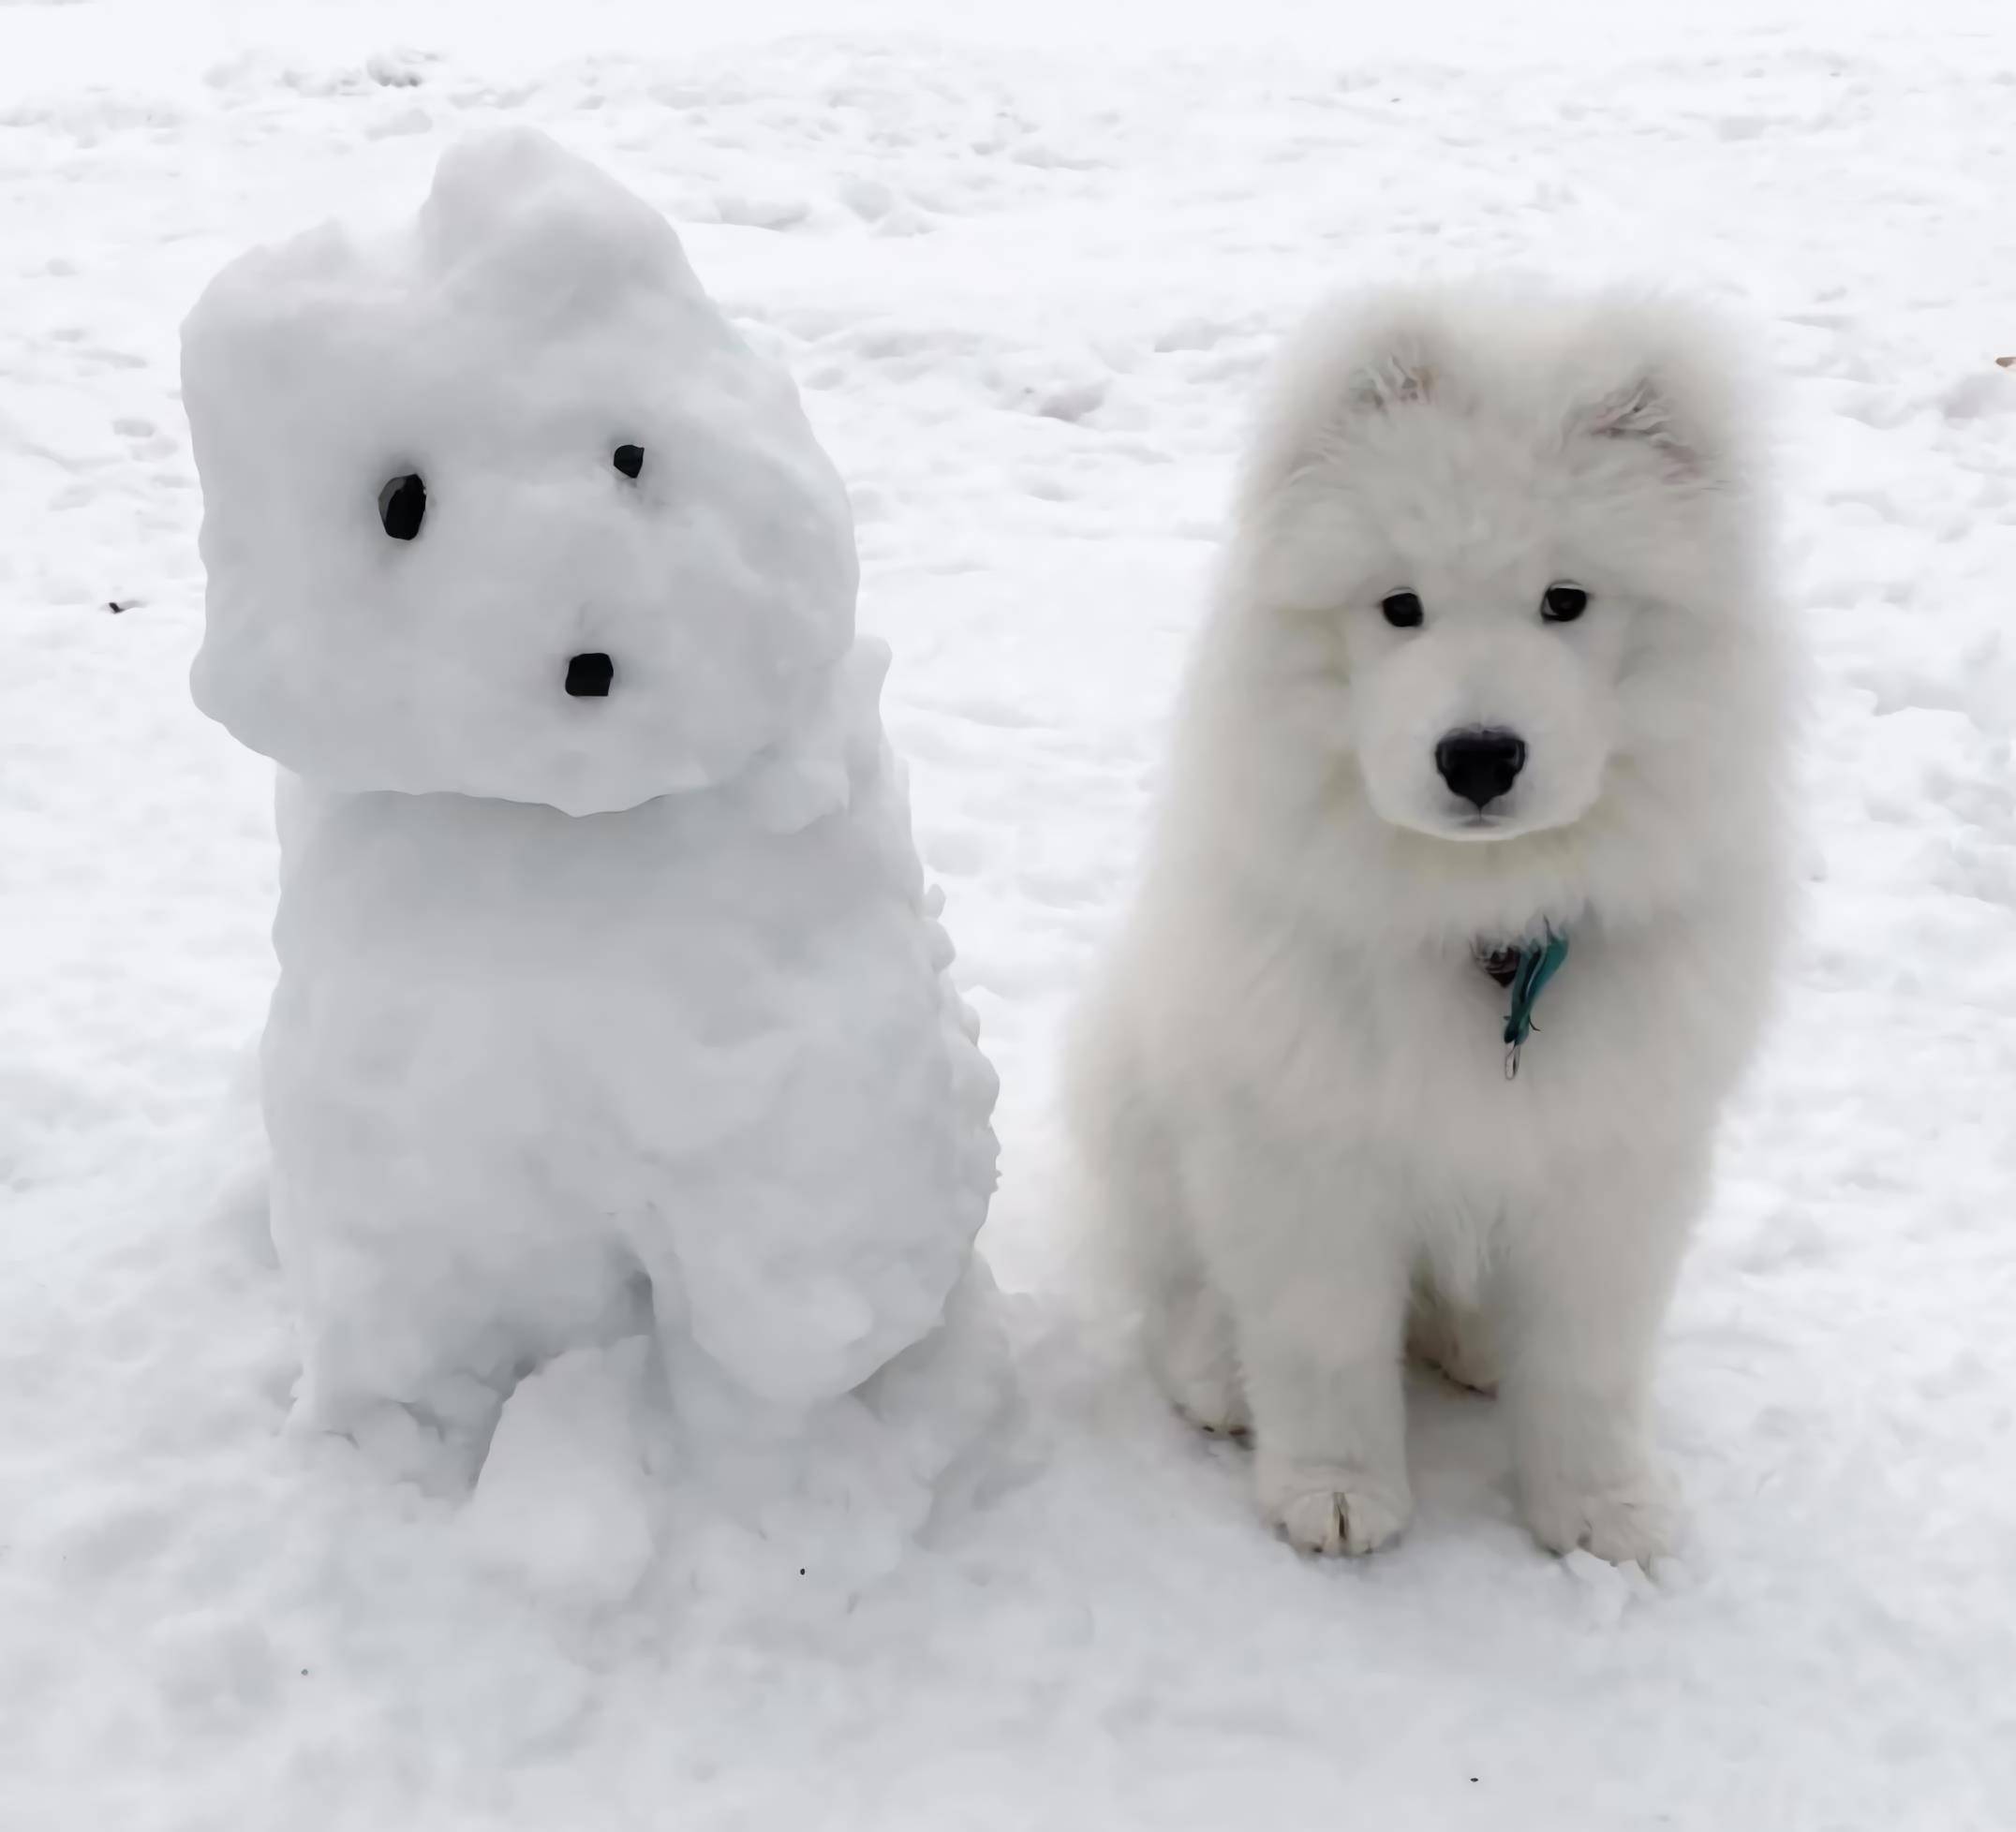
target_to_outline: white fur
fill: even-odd
[[[1765,1006],[1781,915],[1786,652],[1763,574],[1763,528],[1745,436],[1752,403],[1712,327],[1662,303],[1478,288],[1386,295],[1328,306],[1288,346],[1262,410],[1217,598],[1195,652],[1141,894],[1081,1023],[1071,1068],[1071,1121],[1104,1222],[1126,1250],[1151,1363],[1182,1411],[1209,1428],[1253,1430],[1260,1506],[1300,1548],[1369,1551],[1409,1518],[1401,1363],[1407,1337],[1468,1384],[1499,1387],[1511,1422],[1526,1516],[1542,1544],[1624,1561],[1667,1550],[1679,1528],[1678,1502],[1649,1452],[1647,1416],[1654,1344],[1685,1241],[1707,1189],[1718,1108],[1749,1054]],[[1549,923],[1571,935],[1569,961],[1543,995],[1517,1080],[1505,1075],[1505,994],[1474,964],[1474,943],[1537,935]],[[1518,731],[1529,760],[1510,795],[1480,814],[1443,787],[1433,751],[1444,732],[1479,725]],[[1591,594],[1579,621],[1544,622],[1542,594],[1566,581]],[[1421,628],[1390,628],[1380,600],[1403,588],[1422,598]]]

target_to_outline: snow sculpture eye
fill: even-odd
[[[1409,589],[1391,593],[1382,600],[1381,608],[1386,621],[1395,628],[1410,628],[1419,627],[1424,621],[1424,608],[1418,595]]]
[[[615,468],[626,477],[633,480],[639,477],[644,464],[645,451],[641,446],[633,444],[623,444],[615,449],[613,463]]]
[[[381,523],[389,538],[408,542],[418,536],[424,517],[426,503],[426,490],[422,477],[417,472],[394,477],[385,483],[378,494],[378,504]]]

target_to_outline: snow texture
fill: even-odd
[[[505,1400],[501,1472],[486,1469],[476,1514],[486,1544],[520,1516],[536,1563],[635,1574],[642,1517],[618,1488],[640,1468],[624,1416],[654,1379],[667,1384],[680,1453],[750,1519],[832,1482],[857,1520],[886,1500],[907,1530],[958,1442],[911,1405],[907,1453],[875,1450],[893,1420],[865,1381],[940,1328],[994,1187],[993,1077],[946,972],[953,950],[926,903],[899,773],[878,719],[886,648],[852,635],[854,565],[847,500],[781,373],[749,348],[702,293],[662,216],[541,134],[523,129],[478,138],[446,155],[414,232],[372,248],[333,227],[237,260],[206,291],[185,327],[184,389],[203,495],[209,618],[194,677],[200,704],[281,762],[279,978],[262,1045],[273,1237],[300,1316],[303,1421],[352,1434],[396,1471],[471,1474]],[[656,1324],[653,1368],[579,1358]],[[380,508],[381,479],[427,478],[423,514]],[[573,691],[584,650],[611,664],[600,696]],[[956,1381],[943,1403],[977,1427],[987,1411]],[[564,1483],[555,1514],[519,1505],[543,1481]],[[868,1461],[850,1476],[830,1451],[851,1438]],[[541,1445],[567,1452],[538,1476]]]
[[[2016,348],[2016,18],[2004,1],[1420,4],[1395,9],[1042,0],[986,10],[883,0],[688,5],[96,0],[0,9],[0,1827],[488,1832],[605,1827],[1316,1832],[2007,1832],[2016,1791],[2016,375],[1993,363]],[[274,989],[272,769],[189,706],[187,671],[203,626],[198,492],[176,381],[176,319],[227,259],[368,199],[410,210],[446,145],[501,125],[541,126],[664,212],[745,341],[788,363],[853,496],[865,628],[896,650],[882,705],[1002,1087],[1003,1180],[980,1244],[1004,1289],[1031,1426],[1014,1464],[993,1456],[889,1580],[752,1631],[749,1589],[818,1584],[823,1556],[719,1527],[721,1560],[655,1558],[618,1603],[640,1544],[697,1545],[645,1458],[657,1435],[637,1346],[586,1347],[533,1376],[473,1500],[397,1483],[344,1439],[283,1430],[300,1365],[270,1247],[244,1055]],[[1689,1495],[1695,1540],[1655,1580],[1537,1552],[1515,1517],[1496,1408],[1424,1383],[1409,1396],[1417,1517],[1396,1546],[1345,1569],[1301,1562],[1254,1523],[1246,1455],[1172,1422],[1090,1300],[1054,1171],[1057,1031],[1127,893],[1175,678],[1202,601],[1257,373],[1277,338],[1331,285],[1478,264],[1679,284],[1753,319],[1782,387],[1771,448],[1790,516],[1783,575],[1816,659],[1801,773],[1813,842],[1784,1007],[1734,1118],[1662,1356],[1656,1435]],[[923,1403],[957,1377],[898,1360],[882,1402]],[[607,1538],[570,1538],[586,1461]]]

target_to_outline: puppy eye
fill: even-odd
[[[378,512],[385,533],[393,539],[410,542],[421,530],[426,509],[426,490],[421,475],[414,473],[393,477],[383,485],[378,496]]]
[[[1548,588],[1543,597],[1543,617],[1549,622],[1571,622],[1581,616],[1589,602],[1589,595],[1585,590],[1573,584],[1558,584]]]
[[[645,449],[636,444],[623,444],[615,449],[612,461],[615,469],[628,478],[634,480],[640,476],[645,458]]]
[[[1424,608],[1418,596],[1411,591],[1400,591],[1388,595],[1382,600],[1381,608],[1386,620],[1395,628],[1417,628],[1424,622]]]

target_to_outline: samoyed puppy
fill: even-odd
[[[1463,1383],[1502,1393],[1527,1521],[1544,1546],[1644,1561],[1673,1545],[1682,1514],[1647,1440],[1654,1345],[1685,1243],[1707,1189],[1718,1110],[1750,1053],[1766,1007],[1783,903],[1787,653],[1765,576],[1768,532],[1749,441],[1756,401],[1713,324],[1668,302],[1476,286],[1372,294],[1321,309],[1279,361],[1251,443],[1218,590],[1193,659],[1139,895],[1079,1022],[1067,1079],[1070,1121],[1094,1205],[1142,1304],[1145,1350],[1176,1407],[1206,1429],[1252,1432],[1260,1509],[1299,1549],[1367,1553],[1409,1520],[1401,1362],[1409,1345]]]

